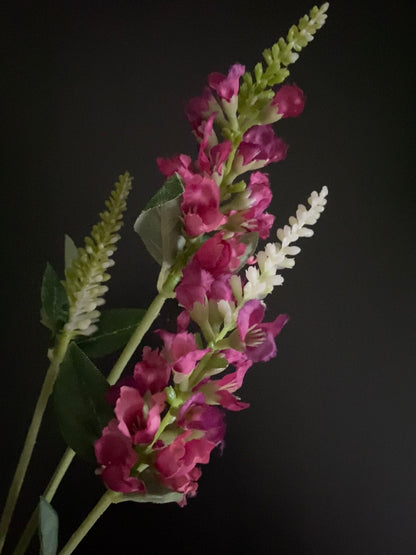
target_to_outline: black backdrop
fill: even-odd
[[[397,1],[381,8],[369,3],[334,1],[326,25],[292,68],[291,79],[305,90],[308,104],[300,119],[283,121],[276,129],[291,145],[287,160],[269,168],[275,193],[273,208],[280,226],[311,191],[327,184],[330,191],[327,211],[318,223],[314,239],[304,241],[294,271],[286,272],[286,281],[269,302],[269,319],[281,311],[291,314],[291,320],[279,339],[279,356],[269,363],[256,366],[247,377],[241,396],[252,404],[248,411],[229,415],[226,447],[222,456],[213,456],[202,477],[198,495],[187,507],[123,504],[109,510],[78,549],[79,554],[142,552],[144,544],[159,553],[260,553],[336,555],[402,555],[416,553],[416,480],[414,327],[413,322],[414,292],[414,195],[410,185],[413,106],[410,2]],[[154,294],[157,269],[131,228],[138,212],[162,182],[154,158],[180,152],[195,153],[195,145],[182,112],[186,99],[199,94],[209,71],[224,71],[237,60],[252,69],[263,50],[312,7],[306,0],[240,3],[233,1],[82,1],[2,3],[2,31],[5,57],[1,73],[3,100],[2,164],[3,328],[1,404],[2,440],[0,491],[4,499],[46,367],[47,332],[38,324],[40,280],[47,260],[62,270],[64,233],[69,233],[79,244],[94,222],[113,181],[127,168],[136,177],[106,306],[146,306]],[[61,539],[65,541],[103,491],[92,469],[76,461],[53,502],[61,517]],[[10,536],[14,540],[64,448],[49,410]]]

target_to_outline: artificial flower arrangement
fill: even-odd
[[[38,526],[42,553],[53,554],[58,552],[58,520],[51,501],[75,454],[93,461],[107,491],[59,553],[69,555],[109,505],[125,501],[186,504],[196,493],[202,465],[207,463],[214,448],[222,449],[225,433],[224,409],[238,412],[250,406],[236,395],[251,365],[276,356],[275,339],[289,318],[285,315],[264,323],[265,298],[284,281],[279,271],[294,267],[294,257],[300,250],[296,243],[301,237],[309,237],[326,204],[327,188],[312,192],[307,207],[301,204],[287,225],[277,231],[277,239],[258,249],[258,240],[268,240],[275,217],[266,211],[272,198],[268,175],[259,170],[286,157],[287,144],[274,133],[273,124],[283,118],[297,117],[304,109],[304,93],[294,84],[282,84],[289,74],[288,68],[325,22],[328,3],[319,8],[315,7],[275,45],[263,52],[264,63],[257,64],[252,75],[241,64],[234,64],[226,75],[211,73],[202,95],[189,101],[185,113],[199,146],[196,161],[184,154],[157,160],[160,171],[168,179],[137,218],[135,228],[150,254],[161,266],[157,287],[158,292],[148,309],[101,310],[112,264],[132,179],[128,173],[121,175],[84,246],[78,249],[67,235],[65,239],[65,278],[62,282],[48,263],[43,279],[41,321],[52,333],[53,347],[47,352],[50,363],[0,523],[0,553],[29,463],[48,399],[53,396],[59,425],[68,447],[13,553],[24,554]],[[167,299],[175,298],[181,310],[174,330],[156,329],[162,347],[155,349],[145,346],[132,374],[121,376]],[[91,360],[121,349],[121,353],[107,379]]]

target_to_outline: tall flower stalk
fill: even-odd
[[[291,268],[300,249],[294,243],[303,237],[309,237],[326,204],[327,188],[312,192],[307,207],[301,204],[287,225],[277,231],[275,240],[258,249],[258,240],[268,240],[275,218],[267,210],[273,197],[268,175],[262,171],[268,164],[284,160],[288,147],[272,128],[280,119],[300,116],[306,100],[301,89],[293,83],[281,85],[289,74],[288,68],[325,22],[328,4],[313,8],[285,37],[263,52],[264,64],[258,62],[252,75],[240,64],[234,64],[226,75],[211,72],[202,95],[190,100],[185,112],[199,147],[195,161],[183,153],[156,162],[167,180],[139,216],[134,227],[151,255],[161,266],[155,298],[127,335],[121,324],[110,329],[98,319],[111,261],[130,184],[129,175],[122,176],[107,204],[107,208],[82,249],[75,250],[68,239],[66,279],[61,290],[57,286],[55,297],[62,300],[53,314],[44,305],[43,320],[57,337],[54,374],[47,395],[56,381],[54,396],[62,432],[69,448],[45,493],[45,503],[50,502],[75,452],[94,461],[107,490],[60,553],[69,555],[110,504],[128,501],[164,503],[175,502],[183,506],[196,495],[202,464],[207,464],[214,449],[225,444],[225,410],[240,411],[250,406],[236,395],[250,366],[276,356],[276,339],[289,319],[284,313],[267,322],[265,298],[284,281],[280,270]],[[175,298],[181,310],[175,328],[155,330],[161,345],[155,350],[145,346],[131,376],[119,378],[168,298]],[[108,343],[123,349],[106,381],[92,361],[104,339],[104,353],[109,353]],[[25,551],[36,524],[32,518],[15,553],[19,555]]]

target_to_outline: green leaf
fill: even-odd
[[[132,493],[128,494],[124,494],[121,501],[131,501],[139,503],[145,503],[164,504],[174,502],[179,503],[183,498],[184,494],[169,490],[164,493],[158,494],[153,494],[149,493],[145,494],[136,494]]]
[[[65,269],[71,268],[72,262],[76,257],[78,252],[76,245],[70,236],[69,235],[65,235],[64,253],[65,261]]]
[[[155,207],[160,206],[171,200],[173,200],[180,196],[183,192],[184,188],[181,180],[178,174],[175,174],[171,176],[149,201],[144,210],[148,210]]]
[[[139,475],[139,478],[143,480],[146,486],[146,494],[131,493],[129,494],[123,494],[118,502],[131,501],[141,503],[149,503],[162,504],[174,502],[180,502],[183,498],[184,493],[179,493],[171,490],[162,485],[151,469],[147,469]]]
[[[40,551],[41,555],[54,555],[57,553],[58,545],[58,527],[59,521],[57,513],[49,503],[42,497],[40,497],[39,508],[39,525],[40,547]]]
[[[42,282],[41,291],[41,323],[51,330],[55,334],[61,329],[68,319],[69,306],[67,296],[64,288],[52,266],[47,263]]]
[[[184,189],[181,180],[177,174],[175,174],[168,179],[162,187],[152,198],[137,219],[134,226],[134,230],[138,233],[152,257],[160,264],[171,265],[176,255],[178,247],[178,239],[181,234],[181,221],[180,198]]]
[[[77,344],[85,353],[89,358],[96,358],[104,356],[124,347],[144,315],[146,311],[143,309],[112,309],[103,311],[99,319],[97,332],[88,337],[79,337]]]
[[[101,435],[103,429],[114,415],[113,410],[105,398],[109,385],[103,375],[77,345],[72,342],[69,346],[65,358],[61,364],[54,390],[54,403],[62,435],[69,446],[84,459],[95,461],[93,444]]]

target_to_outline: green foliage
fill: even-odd
[[[160,264],[169,267],[173,262],[177,253],[178,247],[178,240],[181,234],[181,222],[180,199],[184,189],[180,177],[175,174],[167,180],[159,191],[154,195],[145,208],[140,214],[135,223],[134,228],[143,241],[148,251],[155,260]]]
[[[83,350],[88,357],[93,358],[101,357],[112,353],[124,347],[130,338],[146,311],[143,309],[112,309],[103,311],[97,325],[97,329],[91,336],[87,337],[80,336],[77,342],[78,346]]]
[[[274,94],[270,88],[283,82],[289,74],[287,67],[298,59],[300,51],[312,40],[315,33],[324,25],[329,4],[325,2],[319,9],[316,5],[311,9],[309,15],[302,16],[297,26],[293,25],[289,30],[286,39],[281,38],[269,49],[264,50],[263,55],[266,66],[265,70],[261,62],[254,67],[254,78],[249,72],[245,73],[239,93],[239,112],[249,121],[255,119],[264,107],[268,105]]]
[[[141,503],[147,503],[164,504],[174,502],[179,503],[183,498],[183,493],[175,492],[163,486],[158,478],[150,468],[148,468],[139,475],[139,478],[143,480],[146,486],[146,494],[137,494],[135,493],[125,494],[121,497],[119,502],[130,501]]]
[[[67,269],[71,266],[74,259],[76,258],[77,254],[77,248],[74,242],[70,236],[69,235],[65,235],[64,251],[65,265],[65,269]]]
[[[85,246],[77,249],[76,255],[74,255],[72,242],[67,241],[67,254],[66,259],[72,261],[65,271],[66,279],[63,283],[69,300],[69,319],[64,329],[74,335],[91,335],[96,329],[95,323],[98,319],[100,313],[96,308],[104,303],[103,296],[109,288],[102,284],[110,278],[106,270],[114,264],[112,257],[116,249],[116,244],[120,237],[118,233],[122,225],[122,219],[123,213],[126,208],[126,199],[131,189],[132,178],[127,172],[120,176],[109,198],[106,202],[106,210],[100,214],[101,221],[92,228],[91,236],[85,238]]]
[[[39,508],[39,526],[40,548],[40,555],[54,555],[57,553],[58,545],[58,529],[59,521],[57,513],[49,503],[42,497],[40,497]]]
[[[67,296],[65,290],[52,266],[47,263],[42,282],[41,291],[41,323],[51,330],[53,335],[57,334],[67,322],[69,309]]]
[[[178,174],[173,174],[155,194],[150,200],[144,209],[145,211],[162,205],[169,201],[178,198],[182,194],[184,189],[180,178]]]
[[[91,361],[75,343],[71,343],[63,360],[53,393],[55,409],[62,435],[66,442],[78,455],[87,460],[95,461],[93,444],[101,436],[102,430],[114,415],[113,410],[105,398],[109,385],[104,377]]]

